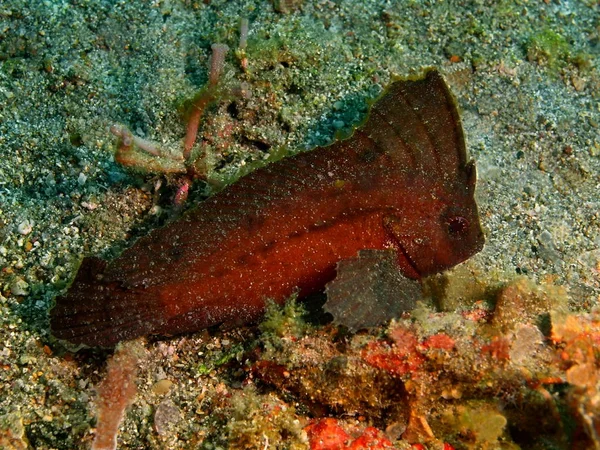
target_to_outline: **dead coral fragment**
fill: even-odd
[[[158,145],[133,135],[126,127],[119,125],[112,125],[109,130],[112,134],[118,137],[117,147],[117,151],[115,155],[115,161],[124,166],[143,172],[173,174],[182,174],[187,172],[183,156],[174,154],[167,153],[160,149]]]
[[[226,44],[213,44],[208,84],[196,94],[187,107],[187,125],[183,148],[180,152],[170,152],[164,150],[157,144],[135,136],[125,126],[119,125],[110,126],[110,132],[118,137],[117,150],[115,157],[115,161],[124,166],[143,172],[169,174],[184,174],[188,172],[196,172],[195,167],[202,167],[202,164],[195,164],[192,160],[192,149],[196,140],[201,117],[205,109],[219,97],[219,81],[221,77],[228,48]],[[191,175],[205,176],[203,173],[192,173]]]
[[[492,321],[493,326],[503,331],[508,331],[513,329],[516,324],[528,322],[539,324],[541,314],[548,314],[550,311],[566,307],[567,301],[567,295],[564,287],[547,285],[538,286],[525,278],[518,278],[499,291]]]
[[[92,444],[92,450],[113,450],[117,448],[117,435],[119,426],[124,416],[125,410],[133,401],[137,391],[135,382],[140,361],[145,351],[140,340],[126,342],[118,346],[113,355],[107,362],[107,373],[105,378],[98,387],[96,435]]]

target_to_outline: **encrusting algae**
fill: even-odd
[[[336,444],[309,446],[324,449],[343,448],[360,434],[354,427],[374,426],[390,441],[398,445],[423,443],[429,448],[497,448],[512,449],[547,445],[583,449],[598,444],[595,399],[598,387],[597,321],[594,315],[566,313],[567,296],[564,289],[549,285],[538,286],[522,278],[501,285],[490,297],[478,299],[489,306],[476,305],[460,312],[436,312],[423,304],[412,314],[391,322],[382,336],[373,331],[343,336],[336,327],[312,328],[304,336],[284,335],[277,339],[278,351],[274,353],[271,334],[260,344],[266,351],[257,353],[248,370],[253,384],[267,390],[272,388],[293,404],[302,406],[313,419],[309,423],[319,423],[319,417],[336,417],[328,420],[346,431]]]
[[[274,447],[320,450],[373,448],[444,449],[590,448],[598,444],[597,397],[599,357],[595,349],[600,338],[600,320],[595,313],[574,315],[564,308],[567,298],[563,289],[550,285],[536,285],[522,277],[509,282],[494,282],[498,289],[475,303],[473,307],[459,312],[437,312],[423,303],[415,311],[381,329],[349,335],[330,325],[318,327],[304,323],[302,305],[292,300],[282,309],[272,304],[258,336],[245,343],[242,353],[214,370],[240,386],[234,389],[215,384],[201,399],[210,405],[212,427],[216,432],[193,437],[194,443],[216,442],[233,449]],[[177,407],[171,403],[169,408],[178,416]],[[491,284],[479,276],[479,283]]]

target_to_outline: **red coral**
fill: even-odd
[[[494,360],[504,361],[508,361],[510,358],[510,351],[511,345],[508,339],[504,337],[500,336],[495,336],[490,343],[481,347],[481,352],[489,354]]]
[[[336,450],[346,448],[346,443],[350,440],[350,436],[339,426],[336,419],[331,418],[327,418],[315,423],[307,426],[305,429],[308,435],[311,450]]]
[[[418,342],[417,338],[413,332],[406,328],[402,327],[398,327],[391,331],[390,336],[395,343],[392,345],[385,341],[377,341],[369,343],[366,348],[362,351],[362,358],[370,365],[395,375],[403,375],[417,371],[425,359],[419,352],[417,348]]]
[[[369,427],[364,430],[362,435],[354,440],[347,448],[352,450],[371,449],[382,449],[393,448],[392,443],[385,437],[381,431],[373,427]]]
[[[454,341],[451,337],[446,334],[442,333],[438,333],[427,338],[422,342],[422,346],[426,349],[437,349],[449,351],[453,349],[455,345]]]
[[[384,449],[393,448],[392,443],[385,437],[381,431],[373,427],[367,427],[360,436],[351,441],[350,435],[339,425],[337,420],[332,418],[327,418],[309,425],[305,428],[309,438],[310,450],[341,450]]]

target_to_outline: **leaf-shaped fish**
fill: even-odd
[[[467,162],[463,133],[455,103],[439,72],[430,70],[422,79],[395,81],[372,107],[366,122],[347,139],[267,165],[246,176],[165,227],[154,230],[112,261],[85,258],[67,294],[58,297],[51,313],[51,328],[56,337],[92,346],[113,346],[119,341],[147,334],[169,335],[190,332],[221,323],[231,326],[257,320],[262,314],[267,297],[281,303],[297,289],[302,296],[321,289],[334,277],[337,262],[355,256],[360,249],[396,249],[398,267],[405,276],[415,279],[450,268],[479,251],[484,243],[474,196],[476,174],[474,161]]]

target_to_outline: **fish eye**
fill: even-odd
[[[449,218],[447,224],[449,233],[453,235],[460,234],[464,233],[469,227],[469,221],[465,217],[456,215],[458,216],[453,216]]]

